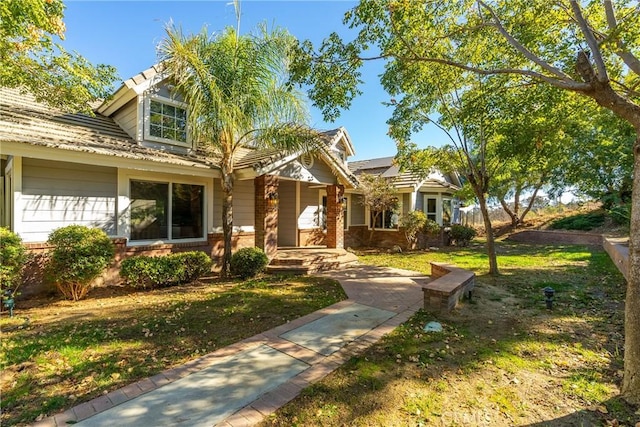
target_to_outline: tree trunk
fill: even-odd
[[[223,196],[222,211],[223,236],[224,244],[222,262],[220,274],[221,278],[226,278],[230,276],[230,264],[232,253],[233,212],[233,188],[234,184],[233,171],[223,160],[221,167],[221,182]]]
[[[518,218],[517,214],[512,211],[506,202],[503,197],[498,197],[499,201],[504,211],[508,214],[511,219],[511,225],[515,227],[517,226],[518,222]]]
[[[486,248],[489,261],[489,274],[498,276],[499,272],[497,261],[494,236],[487,206],[486,197],[480,189],[473,188],[478,199],[483,218],[483,220],[486,232]]]
[[[534,192],[533,193],[527,206],[520,216],[519,221],[519,223],[523,223],[525,217],[532,208],[535,202],[535,198],[537,197],[537,194],[540,189],[542,185],[541,181],[535,188]]]
[[[622,394],[625,399],[634,404],[640,404],[640,128],[637,127],[637,138],[634,148],[634,178],[633,183],[629,251],[629,266],[625,306],[624,375],[623,379]]]

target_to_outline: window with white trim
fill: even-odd
[[[188,145],[187,119],[187,110],[184,104],[167,98],[157,97],[147,97],[145,101],[145,139],[177,145]]]
[[[429,220],[437,221],[437,198],[427,197],[425,197],[424,204],[424,211],[426,215]]]
[[[398,202],[398,206],[396,210],[387,210],[383,212],[378,212],[376,216],[374,211],[370,211],[370,227],[376,229],[397,230],[399,226],[399,215],[402,210],[402,201],[401,198]]]
[[[170,240],[204,238],[204,186],[200,185],[130,180],[130,217],[131,241],[168,239]]]

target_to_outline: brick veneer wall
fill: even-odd
[[[344,248],[344,213],[342,203],[342,199],[344,196],[344,186],[340,185],[329,185],[327,188],[327,225],[326,244],[327,248]]]
[[[391,248],[395,246],[400,246],[403,250],[408,250],[408,243],[402,228],[398,230],[373,230],[373,234],[371,237],[371,231],[366,225],[361,226],[351,226],[345,232],[345,246],[354,248],[361,247],[368,247]],[[437,235],[424,235],[418,236],[418,243],[417,247],[421,249],[433,246],[441,247],[446,245],[446,236],[444,231]]]
[[[93,286],[106,286],[118,284],[120,280],[119,271],[122,260],[134,256],[142,255],[151,256],[159,256],[173,253],[191,251],[202,251],[210,255],[214,263],[214,270],[220,267],[224,244],[223,233],[209,233],[206,242],[191,242],[136,246],[127,246],[127,238],[112,238],[115,248],[115,257],[113,262],[100,277],[94,281]],[[23,283],[19,290],[23,297],[55,291],[54,287],[45,282],[43,272],[46,259],[46,254],[52,247],[43,242],[41,243],[24,243],[32,257],[26,265]],[[244,247],[253,247],[255,243],[255,232],[239,232],[232,235],[232,252]]]
[[[278,211],[277,206],[270,203],[270,195],[277,195],[278,189],[278,176],[262,175],[254,179],[255,197],[254,220],[255,218],[255,246],[262,248],[268,257],[271,258],[276,255],[278,243],[277,239],[278,231]]]

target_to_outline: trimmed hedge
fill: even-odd
[[[155,257],[145,256],[135,256],[121,261],[120,275],[124,283],[136,288],[155,288],[166,287],[190,283],[211,272],[212,260],[207,254],[201,251],[191,251]]]
[[[243,279],[254,277],[263,271],[266,267],[269,261],[268,258],[262,249],[255,247],[243,248],[234,253],[232,256],[230,264],[230,271],[232,275],[237,276]]]
[[[15,233],[4,227],[0,227],[0,290],[4,296],[4,291],[10,289],[14,292],[21,283],[22,275],[22,270],[28,258],[26,249],[22,243],[21,238]]]
[[[76,301],[86,296],[90,288],[91,282],[101,274],[114,258],[115,252],[114,246],[111,240],[103,230],[79,225],[71,225],[54,230],[49,236],[48,243],[54,248],[49,252],[46,270],[46,274],[49,280],[53,282],[65,297]]]
[[[451,226],[450,232],[450,236],[452,240],[456,246],[468,246],[470,242],[477,234],[474,228],[462,225],[456,224]]]

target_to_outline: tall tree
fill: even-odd
[[[67,52],[55,39],[64,39],[65,27],[63,22],[64,12],[64,3],[60,0],[3,0],[0,4],[0,86],[24,89],[35,95],[36,99],[66,110],[90,112],[90,102],[100,98],[106,98],[111,92],[113,83],[117,78],[115,68],[107,65],[93,65],[77,53]]]
[[[184,35],[180,29],[174,26],[167,26],[167,38],[159,46],[162,64],[189,108],[188,121],[192,138],[218,162],[222,177],[221,181],[223,197],[222,215],[224,246],[221,275],[228,276],[232,242],[234,170],[238,151],[245,146],[257,149],[276,148],[283,152],[293,152],[311,147],[319,137],[318,133],[307,126],[308,115],[303,95],[288,83],[288,56],[296,40],[285,31],[280,29],[269,31],[262,25],[253,33],[240,35],[237,29],[230,27],[215,35],[210,35],[205,27],[196,35]]]
[[[335,115],[339,108],[346,108],[359,92],[360,74],[358,69],[366,59],[383,58],[389,61],[381,82],[394,77],[391,73],[399,67],[419,69],[438,64],[486,76],[509,75],[526,83],[540,82],[587,97],[631,124],[637,134],[633,145],[634,167],[629,260],[630,264],[625,308],[625,363],[622,393],[631,402],[640,403],[640,90],[640,23],[638,2],[622,0],[559,0],[551,3],[543,0],[462,0],[447,2],[432,0],[361,0],[359,5],[345,14],[346,25],[359,29],[355,41],[344,43],[337,34],[330,35],[321,46],[317,56],[310,43],[304,43],[300,50],[301,65],[296,74],[297,80],[312,84],[310,95],[328,119]],[[424,92],[424,98],[432,98],[434,93]],[[419,73],[407,74],[415,78]]]
[[[363,173],[358,176],[358,178],[362,192],[362,205],[369,209],[371,216],[371,231],[369,237],[369,243],[372,243],[376,225],[379,219],[382,224],[381,216],[384,216],[386,211],[396,211],[399,206],[399,201],[396,189],[393,184],[393,180],[377,175]]]
[[[396,106],[393,116],[389,121],[391,125],[390,134],[397,140],[398,150],[397,159],[401,166],[421,176],[426,176],[434,166],[442,170],[454,171],[465,177],[467,186],[470,187],[481,211],[486,235],[486,247],[489,263],[489,273],[496,276],[499,272],[495,241],[488,206],[489,191],[492,179],[502,164],[492,153],[491,146],[495,145],[496,137],[489,132],[488,120],[490,112],[487,106],[488,95],[493,89],[485,85],[484,79],[479,79],[475,76],[436,67],[432,71],[436,74],[448,73],[452,77],[446,80],[429,79],[428,73],[421,78],[413,79],[410,85],[403,83],[402,88],[406,93],[400,102],[395,101]],[[439,148],[419,149],[416,144],[409,142],[411,131],[418,129],[430,121],[447,134],[451,143]],[[426,105],[420,93],[431,88],[438,94]],[[385,86],[394,95],[399,95],[401,88],[388,81]],[[433,120],[429,114],[434,108],[439,118]],[[395,84],[405,81],[399,78]]]

